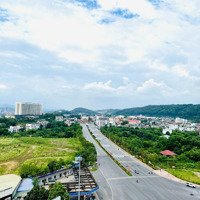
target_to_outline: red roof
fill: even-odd
[[[165,150],[160,152],[162,155],[171,156],[177,155],[172,151],[168,150]]]
[[[134,124],[138,124],[142,123],[138,120],[136,120],[132,119],[134,120],[129,120],[129,123]]]

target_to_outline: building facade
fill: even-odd
[[[35,116],[39,115],[42,115],[42,106],[41,104],[33,103],[28,103],[16,102],[15,109],[15,115],[37,115]]]

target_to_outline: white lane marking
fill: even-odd
[[[121,161],[121,163],[134,163],[139,164],[135,161]]]
[[[113,198],[113,191],[111,186],[109,182],[108,183],[108,178],[107,180],[103,173],[101,169],[100,170],[100,166],[99,169],[102,175],[108,184],[111,190],[111,194],[112,200],[113,200],[114,196]]]
[[[133,179],[144,178],[159,178],[161,177],[157,176],[153,175],[155,176],[133,176],[129,177],[131,176],[125,177],[119,177],[109,178],[107,179],[108,181],[117,180],[129,179]]]

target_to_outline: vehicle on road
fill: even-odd
[[[136,170],[133,171],[137,174],[138,174],[140,173]]]
[[[194,188],[196,188],[196,186],[194,184],[190,183],[186,183],[186,186]]]

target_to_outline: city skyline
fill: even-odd
[[[21,1],[1,0],[0,6],[0,104],[14,104],[18,101],[29,102],[39,102],[47,108],[62,108],[69,110],[78,107],[84,107],[92,109],[121,108],[136,107],[145,105],[199,103],[200,95],[200,72],[199,59],[200,28],[199,0],[188,1],[184,0],[169,1],[151,0],[132,1],[128,0],[121,1],[113,0],[108,1],[102,0],[73,0],[65,1],[61,0],[41,1],[37,0],[33,2]]]

